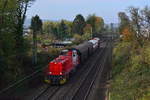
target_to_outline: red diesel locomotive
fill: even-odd
[[[70,73],[74,72],[76,70],[77,66],[78,66],[85,61],[88,57],[90,55],[99,47],[99,38],[95,38],[91,40],[90,40],[79,45],[74,47],[74,48],[67,50],[63,50],[61,54],[57,58],[50,62],[46,70],[45,81],[46,83],[57,84],[64,84],[67,80],[69,77]]]

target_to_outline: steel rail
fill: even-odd
[[[91,57],[87,63],[86,64],[86,65],[82,66],[86,68],[83,68],[83,72],[79,74],[81,74],[81,75],[77,77],[79,77],[78,81],[74,81],[75,83],[79,83],[77,84],[73,84],[67,88],[65,88],[69,91],[64,90],[66,91],[65,94],[63,90],[62,95],[60,91],[60,94],[56,94],[60,97],[56,98],[53,98],[48,100],[53,100],[57,99],[62,100],[72,100],[69,98],[73,98],[72,97],[79,87],[84,81],[90,71],[91,71],[92,67],[93,66],[94,66],[97,60],[95,59],[98,59],[102,56],[99,56],[103,53],[104,49],[104,47],[102,51],[101,49],[101,51],[96,53],[96,51],[94,55],[93,54],[94,57]],[[91,63],[93,65],[88,65]],[[93,58],[96,57],[95,56],[99,58]],[[82,78],[81,76],[82,74]]]
[[[88,90],[84,98],[84,100],[87,100],[88,97],[90,93],[90,91],[93,85],[94,85],[97,76],[100,75],[101,76],[104,69],[104,65],[106,61],[106,58],[107,58],[107,54],[105,55],[105,58],[103,59],[103,63],[102,64],[98,65],[100,67],[96,73],[95,75],[94,78],[91,83],[88,89]],[[98,74],[100,72],[100,74]],[[100,66],[101,66],[101,67]]]
[[[94,69],[93,66],[90,72],[90,74],[89,72],[86,78],[79,87],[77,91],[75,93],[70,100],[74,100],[79,99],[77,96],[77,95],[79,92],[79,91],[83,89],[83,86],[87,85],[86,84],[86,80],[87,82],[87,83],[90,82],[89,79],[90,75],[92,78],[91,73],[93,72],[94,73],[97,69],[99,63],[95,63],[94,65]],[[80,97],[84,98],[83,95],[84,97],[83,91],[82,94],[80,94]],[[98,61],[101,57],[100,55],[96,62],[98,62]],[[103,51],[105,51],[106,47],[105,48]],[[104,59],[104,58],[103,57],[103,59]],[[88,80],[89,81],[87,81],[87,80]]]

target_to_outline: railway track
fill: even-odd
[[[94,58],[88,62],[86,66],[85,64],[85,68],[87,69],[84,69],[83,73],[79,73],[82,74],[78,77],[81,77],[75,80],[74,82],[74,79],[71,83],[73,84],[69,85],[71,84],[67,84],[67,88],[65,88],[58,92],[53,98],[49,98],[49,100],[74,100],[76,96],[77,99],[75,100],[82,100],[84,99],[79,99],[76,93],[79,93],[80,95],[82,94],[86,94],[85,91],[90,91],[88,87],[91,86],[89,87],[93,86],[89,84],[92,80],[88,79],[90,78],[93,79],[91,78],[96,79],[92,77],[94,73],[99,71],[93,70],[94,68],[95,70],[95,65],[98,66],[96,62],[99,62],[100,59],[104,53],[104,52],[106,49],[106,48],[101,51],[102,52],[96,53],[95,58]],[[92,62],[92,64],[88,64],[90,62]],[[88,82],[84,82],[86,81],[88,80]],[[81,91],[81,87],[83,87],[82,89]],[[88,85],[83,85],[86,84]],[[82,95],[81,98],[83,97]],[[93,81],[94,83],[94,80]],[[88,96],[88,93],[87,94]]]
[[[112,53],[112,41],[110,41],[107,53],[107,60],[106,60],[104,65],[103,68],[104,66],[102,73],[98,73],[98,74],[95,81],[94,82],[92,88],[91,88],[86,100],[100,100],[98,99],[102,100],[106,100],[106,93],[108,86],[108,81],[110,78],[110,73],[112,66],[111,67],[112,63],[112,57],[111,59]]]
[[[105,65],[108,55],[106,52],[108,52],[108,50],[106,51],[105,52],[103,56],[103,60],[102,58],[101,61],[96,63],[95,65],[95,69],[94,67],[93,69],[89,75],[86,81],[84,81],[84,82],[80,88],[78,90],[72,99],[69,100],[87,100],[91,92],[92,88],[94,85],[97,78],[97,77],[101,77],[102,74],[104,70]]]
[[[73,76],[69,81],[68,83],[63,86],[57,86],[54,88],[58,88],[56,92],[55,90],[55,94],[54,98],[62,98],[61,97],[61,95],[65,95],[67,92],[68,88],[74,87],[72,86],[75,84],[71,84],[77,81],[78,79],[75,78],[79,77],[81,75],[83,75],[81,74],[88,70],[86,67],[87,66],[92,64],[90,64],[91,62],[90,61],[95,59],[93,59],[97,54],[96,53],[100,52],[98,51],[93,55],[92,56],[88,61],[89,62],[84,65],[79,67],[81,67],[81,69],[79,68],[77,72],[78,73],[73,73],[78,75],[76,76],[77,75],[73,75]],[[52,93],[53,94],[52,92],[53,90],[54,89],[50,88],[44,93],[41,94],[43,95],[37,96],[39,97],[34,100],[45,100],[52,99],[53,97]],[[59,94],[59,96],[56,96],[56,94]],[[50,95],[45,95],[48,94]]]
[[[52,86],[54,87],[51,87],[48,89],[44,91],[39,95],[36,95],[38,96],[32,99],[35,100],[41,100],[39,99],[43,100],[47,100],[47,98],[52,98],[55,94],[58,90],[59,92],[60,87]]]
[[[83,84],[82,82],[82,84],[79,88],[77,92],[75,94],[71,100],[86,100],[87,99],[91,89],[95,81],[97,76],[98,76],[98,73],[102,73],[102,72],[104,68],[104,63],[103,64],[96,63],[95,66],[97,67],[93,68],[93,69],[88,76],[84,82]],[[105,63],[106,57],[103,59],[103,63],[104,61]]]
[[[74,95],[70,96],[72,97],[66,100],[86,100],[90,92],[91,88],[92,87],[97,76],[100,71],[100,74],[103,70],[103,64],[105,63],[101,63],[106,61],[104,61],[106,57],[103,57],[105,58],[101,57],[104,55],[102,54],[106,54],[103,52],[107,49],[105,48],[102,53],[100,56],[99,54],[99,56],[96,60],[93,66],[91,66],[92,69],[90,71],[87,76],[81,84],[76,90],[74,93]],[[99,61],[100,59],[101,59],[101,61]],[[104,59],[102,59],[100,58],[103,58]]]
[[[84,98],[88,97],[90,90],[94,82],[94,80],[89,80],[88,81],[88,77],[92,77],[90,78],[96,79],[95,78],[97,75],[98,71],[97,71],[95,71],[99,69],[96,67],[101,66],[96,62],[100,62],[99,61],[103,55],[106,50],[106,48],[102,48],[98,50],[89,58],[85,64],[80,66],[81,68],[78,69],[77,73],[74,73],[74,74],[71,78],[68,83],[62,86],[54,86],[46,85],[40,89],[36,91],[36,92],[32,94],[32,91],[31,94],[29,97],[24,98],[24,100],[86,100],[84,99],[80,99],[76,97],[80,97],[83,98],[83,97],[83,96],[78,94],[78,92],[83,91],[80,93],[85,94],[87,95],[85,97],[84,95]],[[93,77],[91,74],[95,74],[94,77],[94,78]],[[82,89],[83,86],[86,88],[86,92],[83,87]],[[84,84],[88,84],[86,85],[84,86],[84,85]],[[105,59],[104,57],[103,61]],[[94,73],[96,72],[96,74]]]
[[[65,86],[59,86],[61,87],[57,86],[55,88],[51,88],[54,86],[47,88],[49,89],[43,90],[43,92],[39,94],[36,98],[33,99],[36,100],[46,100],[54,98],[52,97],[57,98],[62,98],[62,96],[64,96],[68,93],[67,89],[68,91],[68,88],[70,88],[74,87],[74,84],[71,84],[77,81],[77,80],[79,80],[74,78],[81,77],[83,80],[84,76],[83,78],[79,75],[82,75],[82,73],[87,72],[88,68],[86,67],[89,66],[90,67],[93,62],[95,59],[94,59],[97,54],[101,54],[102,53],[102,49],[101,51],[96,50],[98,51],[94,53],[96,54],[92,55],[92,56],[85,65],[80,68],[82,69],[78,69],[78,72],[74,74],[78,74],[77,77],[72,77],[70,81],[69,79],[69,83],[64,85]],[[56,96],[56,94],[59,94],[59,96]],[[75,76],[77,75],[72,75]]]

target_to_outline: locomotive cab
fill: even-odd
[[[49,64],[47,72],[45,79],[46,83],[59,84],[64,84],[67,80],[69,76],[70,72],[73,72],[78,64],[79,64],[79,58],[78,54],[76,50],[63,50],[61,53],[61,55],[49,63]]]
[[[79,58],[76,50],[74,50],[73,49],[72,54],[73,65],[76,66],[79,64]]]

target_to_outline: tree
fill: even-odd
[[[132,39],[133,35],[132,37],[133,33],[132,34],[131,30],[130,26],[126,26],[121,30],[121,34],[123,34],[125,40],[132,40]]]
[[[139,44],[141,47],[142,47],[146,39],[144,38],[148,38],[149,34],[150,33],[146,31],[150,29],[148,22],[149,24],[149,19],[148,21],[149,17],[149,14],[148,16],[149,12],[147,7],[143,10],[138,9],[140,8],[130,7],[129,10],[131,18],[133,28],[135,32],[135,36],[136,40]]]
[[[90,24],[92,27],[93,33],[97,33],[95,34],[102,32],[104,28],[104,22],[103,18],[99,17],[97,17],[97,16],[93,14],[94,15],[89,15],[86,22],[88,23],[86,24]]]
[[[51,35],[56,37],[57,39],[59,36],[59,32],[58,34],[59,28],[59,24],[61,23],[57,22],[55,22],[47,21],[43,23],[43,30],[44,34],[47,34],[51,36]]]
[[[52,34],[53,33],[52,29],[55,27],[53,22],[47,21],[43,23],[43,29],[42,27],[44,34]]]
[[[67,26],[68,35],[67,36],[68,38],[73,37],[72,30],[73,22],[71,21],[64,20],[64,22]]]
[[[72,36],[71,32],[72,26],[72,22],[71,21],[63,20],[61,22],[57,22],[47,21],[43,23],[43,32],[47,34],[55,36],[58,40],[59,39],[62,37],[67,38]],[[63,31],[65,31],[65,35],[64,32]]]
[[[85,27],[86,23],[84,17],[80,14],[78,15],[77,15],[73,22],[72,31],[74,33],[76,33],[82,35],[83,33],[83,28]]]
[[[87,40],[93,37],[92,34],[92,26],[89,24],[88,24],[84,27],[83,32],[84,30],[83,39],[86,40]]]
[[[150,40],[150,7],[146,6],[141,12],[141,13],[143,16],[142,15],[143,19],[142,17],[144,24],[141,25],[146,29],[148,29],[144,31],[146,32],[144,32],[148,39]]]
[[[120,26],[122,26],[130,24],[130,22],[129,18],[126,14],[125,12],[119,12],[118,15],[120,22]]]
[[[30,6],[28,6],[31,0],[0,0],[0,67],[0,75],[1,73],[0,81],[4,83],[4,85],[7,85],[7,81],[8,83],[11,81],[16,79],[21,74],[23,70],[21,69],[22,67],[22,59],[19,58],[24,58],[20,55],[25,52],[25,48],[21,48],[25,45],[23,37],[23,25],[27,9]],[[4,86],[2,85],[0,85],[0,86]],[[7,73],[6,71],[7,69]]]
[[[83,30],[84,34],[88,33],[92,34],[92,26],[90,24],[86,24],[86,25]]]
[[[33,65],[36,65],[37,63],[37,33],[42,31],[42,21],[38,15],[34,16],[36,17],[32,17],[31,24],[31,28],[33,32]]]
[[[74,34],[73,38],[76,40],[74,40],[75,44],[79,44],[79,43],[83,42],[82,36],[78,34]]]
[[[34,16],[36,17],[32,17],[31,22],[31,29],[35,32],[42,32],[42,24],[43,26],[42,21],[38,15]]]
[[[16,22],[15,20],[16,24],[15,23],[16,27],[16,36],[15,34],[16,46],[18,55],[18,59],[20,59],[21,56],[19,56],[25,52],[24,40],[23,35],[23,27],[26,16],[26,13],[29,6],[30,8],[30,4],[34,1],[36,0],[16,0],[16,6],[17,6],[15,14],[17,15],[15,15],[16,19],[15,18]]]
[[[134,33],[133,34],[133,29],[131,25],[131,21],[130,21],[128,16],[125,14],[127,13],[121,12],[120,11],[118,15],[120,20],[119,28],[120,34],[122,34],[123,35],[125,40],[131,40]]]
[[[129,10],[131,16],[132,22],[133,27],[136,32],[136,36],[140,38],[141,36],[142,38],[141,29],[141,19],[140,12],[139,8],[130,7]]]
[[[15,43],[14,38],[15,34],[14,30],[15,32],[15,26],[14,28],[15,22],[15,16],[14,18],[15,14],[16,6],[15,7],[16,1],[14,0],[0,0],[0,84],[1,82],[0,86],[2,86],[6,84],[5,82],[7,82],[4,80],[9,80],[7,76],[7,74],[5,70],[9,71],[8,70],[8,68],[12,68],[13,69],[14,65],[10,66],[11,64],[9,63],[15,62],[15,59],[11,59],[12,57],[15,53],[15,49],[14,45]],[[3,82],[4,84],[1,83]],[[10,78],[12,78],[11,76]]]
[[[68,37],[69,33],[68,32],[68,27],[65,23],[64,20],[62,20],[59,26],[59,38],[62,40]]]

